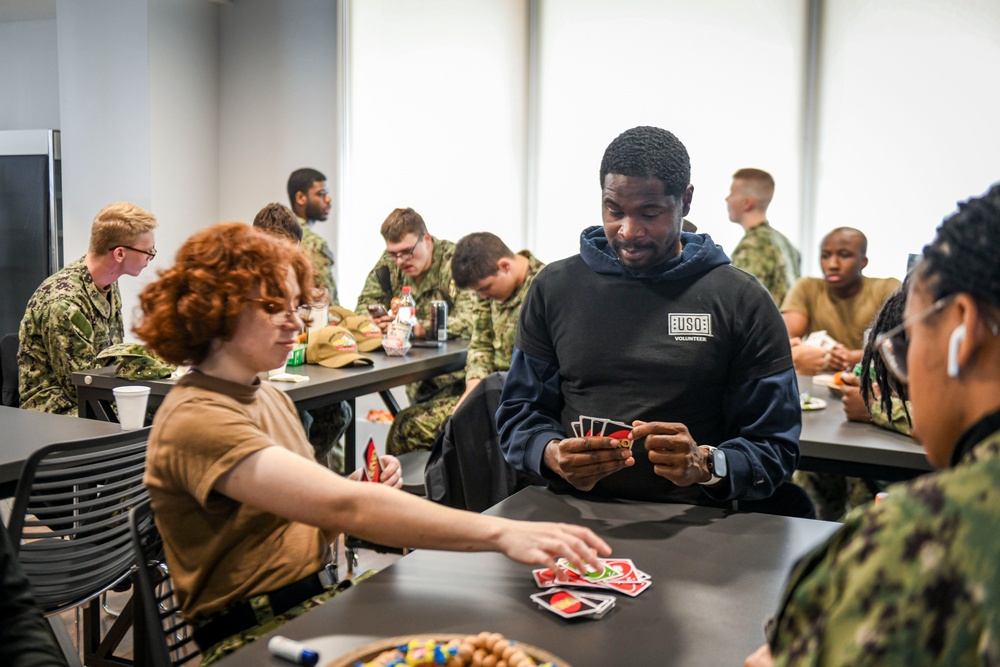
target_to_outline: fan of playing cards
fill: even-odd
[[[604,589],[635,597],[652,585],[650,576],[636,567],[631,559],[623,558],[600,559],[601,569],[582,573],[565,559],[558,560],[558,574],[549,568],[534,569],[532,574],[537,586],[549,590],[530,596],[539,606],[565,618],[600,618],[615,604],[615,597],[589,592],[568,591],[565,587],[574,587]]]
[[[620,440],[620,447],[631,447],[631,425],[610,419],[582,416],[577,420],[571,423],[574,433],[578,437],[607,437]]]

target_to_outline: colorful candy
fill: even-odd
[[[368,662],[356,662],[354,667],[558,667],[554,662],[538,663],[515,644],[498,633],[484,632],[442,643],[431,640],[412,640],[406,644],[383,652]]]

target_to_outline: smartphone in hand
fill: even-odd
[[[388,314],[385,308],[382,304],[370,304],[367,306],[370,317],[376,319],[384,317]]]

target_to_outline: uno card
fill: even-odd
[[[825,330],[819,330],[810,333],[802,342],[805,344],[820,347],[829,352],[837,343],[836,340],[829,336]]]
[[[581,586],[591,586],[604,588],[625,594],[634,597],[651,586],[651,579],[649,575],[635,567],[631,559],[619,558],[609,558],[600,560],[603,566],[602,571],[581,573],[565,559],[559,559],[558,564],[565,574],[562,580],[562,585]]]
[[[562,588],[553,588],[543,592],[531,595],[531,599],[542,608],[568,619],[584,617],[595,618],[607,611],[614,604],[600,603],[596,602],[581,595]]]
[[[620,447],[627,448],[631,446],[632,440],[631,435],[632,427],[626,423],[610,420],[606,420],[601,433],[602,437],[608,437],[616,439],[620,441]]]
[[[592,437],[593,433],[592,430],[593,418],[586,416],[580,416],[581,423],[582,437]]]
[[[571,423],[571,424],[575,437],[582,437],[582,427],[581,422],[578,418],[578,420]]]
[[[381,477],[382,469],[373,439],[370,437],[366,446],[364,454],[364,467],[362,473],[363,481],[379,482]]]

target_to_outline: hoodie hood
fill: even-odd
[[[722,248],[712,240],[708,234],[681,232],[682,250],[681,254],[645,271],[635,271],[623,266],[612,250],[605,235],[603,226],[598,225],[585,229],[580,235],[580,254],[585,263],[597,273],[609,275],[620,275],[634,279],[655,282],[679,280],[703,273],[722,265],[729,264],[730,260]]]

